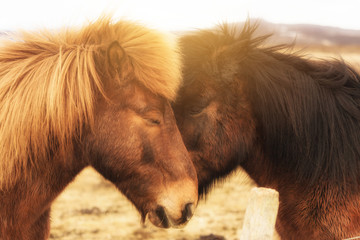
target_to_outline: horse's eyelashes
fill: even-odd
[[[199,114],[204,110],[205,106],[204,107],[202,106],[194,106],[189,109],[189,114],[194,116],[195,115]]]
[[[188,111],[190,115],[195,116],[203,112],[204,109],[209,106],[210,102],[211,101],[205,101],[201,102],[201,101],[199,102],[195,105],[190,106],[189,111]]]
[[[155,118],[151,119],[152,118],[148,119],[145,119],[152,125],[160,125],[161,124],[161,120],[159,119],[153,119]]]
[[[161,112],[154,110],[150,111],[149,111],[145,113],[144,113],[142,117],[146,120],[148,124],[156,126],[156,125],[160,125],[162,122],[162,116],[163,116]]]

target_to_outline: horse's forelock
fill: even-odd
[[[203,30],[189,33],[183,36],[180,40],[180,45],[185,56],[184,64],[185,74],[192,74],[195,72],[204,72],[212,77],[217,81],[232,81],[232,77],[229,76],[237,71],[238,71],[238,66],[244,58],[251,56],[251,55],[255,49],[264,44],[271,34],[258,36],[256,32],[258,28],[259,22],[252,23],[248,20],[240,26],[236,24],[222,24],[212,29]],[[193,78],[186,78],[186,82],[183,84],[188,84]],[[200,66],[200,69],[193,69],[193,66]]]
[[[154,93],[162,96],[170,100],[174,100],[181,82],[181,60],[179,51],[177,46],[177,42],[173,36],[169,34],[165,34],[152,30],[146,28],[137,24],[125,22],[118,22],[113,25],[107,24],[99,29],[105,33],[98,33],[101,35],[108,34],[108,39],[117,40],[124,51],[131,67],[132,73],[137,81],[141,82],[146,87]],[[102,41],[105,46],[110,42]]]

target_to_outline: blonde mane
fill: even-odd
[[[37,167],[48,160],[49,154],[56,150],[65,152],[68,147],[72,145],[72,139],[84,124],[91,124],[94,118],[93,112],[95,92],[99,92],[105,95],[101,75],[98,71],[103,66],[97,66],[96,58],[112,41],[117,41],[124,50],[128,60],[132,67],[131,71],[136,80],[153,92],[170,100],[174,100],[180,81],[180,59],[175,43],[167,36],[133,23],[122,21],[113,23],[110,18],[103,18],[79,29],[68,28],[58,32],[44,31],[35,33],[23,32],[9,40],[1,40],[0,45],[0,189],[13,184],[22,176],[29,174],[29,168]]]

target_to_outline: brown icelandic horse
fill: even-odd
[[[246,23],[243,29],[237,32],[225,24],[219,30],[209,31],[203,30],[183,36],[180,42],[184,56],[184,84],[173,107],[178,126],[198,172],[199,194],[205,194],[216,180],[227,175],[240,165],[259,186],[273,188],[280,192],[280,204],[276,227],[282,239],[340,239],[360,236],[360,76],[349,66],[338,60],[315,60],[289,52],[286,46],[265,47],[266,36],[254,37],[256,27]]]
[[[56,33],[48,31],[33,33],[26,32],[1,42],[0,55],[0,240],[15,240],[46,239],[49,234],[49,218],[51,203],[66,186],[85,166],[92,166],[107,179],[111,181],[136,206],[145,221],[146,216],[155,225],[161,227],[177,226],[186,222],[191,216],[198,197],[196,172],[182,140],[169,101],[174,100],[181,78],[178,52],[170,37],[129,22],[114,22],[104,18],[78,29],[67,29]]]

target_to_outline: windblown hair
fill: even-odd
[[[270,157],[274,168],[281,174],[287,171],[297,177],[296,181],[311,183],[321,180],[345,183],[351,181],[360,183],[360,76],[354,69],[341,60],[334,60],[312,59],[292,51],[292,45],[267,46],[266,41],[271,35],[254,37],[258,24],[251,25],[248,21],[240,32],[226,24],[215,30],[206,30],[190,34],[182,38],[181,42],[186,59],[184,63],[185,74],[193,74],[196,70],[205,72],[221,83],[236,81],[242,82],[241,86],[245,86],[241,92],[248,95],[256,121],[259,139],[262,143],[265,156]],[[190,76],[185,76],[186,81],[194,78]],[[194,70],[191,66],[203,66]],[[236,94],[237,90],[228,88]]]
[[[65,152],[72,144],[72,139],[78,135],[84,125],[93,123],[94,103],[96,94],[101,94],[106,97],[103,78],[111,78],[120,83],[131,74],[132,78],[153,92],[170,100],[174,100],[181,79],[180,70],[180,58],[174,41],[170,37],[131,22],[121,21],[113,23],[111,19],[104,17],[80,29],[70,28],[59,31],[25,32],[13,36],[8,40],[1,40],[0,46],[0,189],[16,182],[20,175],[27,175],[29,167],[38,167],[54,152]],[[125,52],[127,62],[123,72],[113,79],[107,73],[107,63],[98,59],[106,51],[108,46],[116,40]]]

